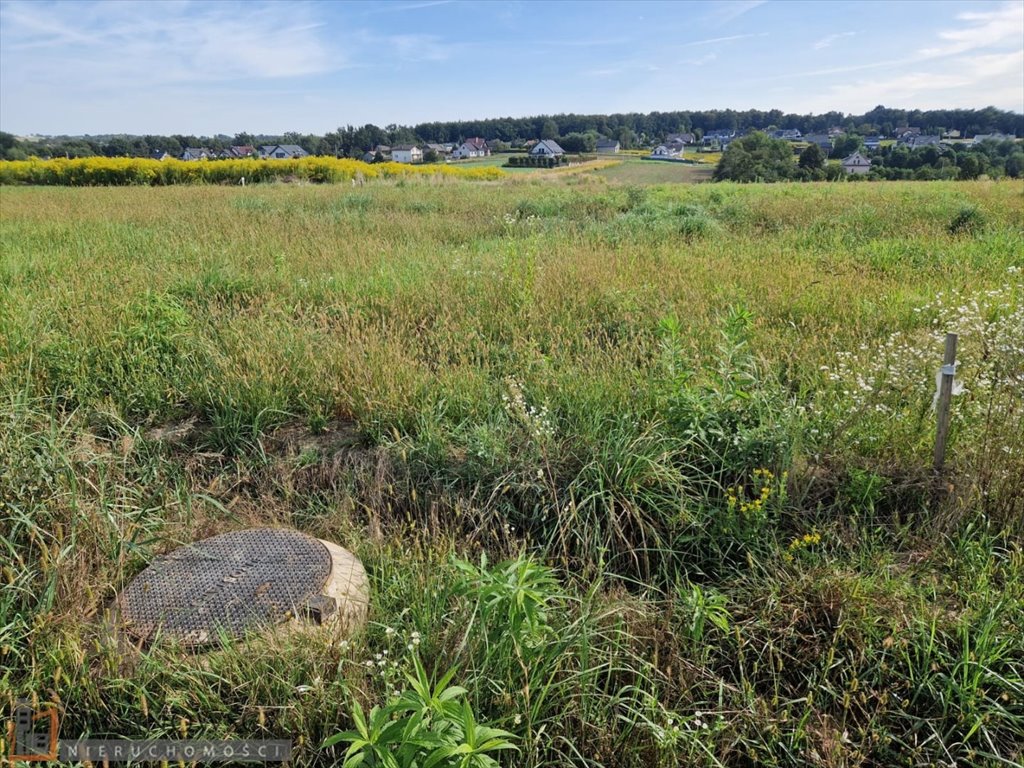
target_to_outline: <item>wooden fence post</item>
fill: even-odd
[[[943,469],[950,417],[950,407],[954,381],[956,354],[958,336],[954,333],[946,333],[945,348],[939,388],[937,407],[937,427],[933,467],[938,474]]]

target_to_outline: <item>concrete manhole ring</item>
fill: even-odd
[[[291,529],[255,528],[219,535],[189,544],[155,560],[132,581],[117,599],[118,623],[134,642],[149,643],[163,637],[189,648],[199,648],[217,642],[223,636],[236,640],[255,630],[274,627],[295,619],[310,624],[343,624],[347,630],[364,619],[368,601],[368,583],[362,564],[347,550]]]

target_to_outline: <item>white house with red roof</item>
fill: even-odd
[[[452,153],[451,156],[456,159],[490,156],[491,152],[486,142],[483,138],[475,137],[464,140]]]

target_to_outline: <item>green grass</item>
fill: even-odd
[[[506,167],[509,158],[516,155],[513,153],[498,153],[485,157],[453,161],[449,164],[454,167],[464,167],[468,168],[487,167],[501,168],[505,172],[516,174],[526,172],[534,171],[543,169],[523,167]]]
[[[622,163],[594,171],[600,176],[619,183],[645,185],[675,183],[695,183],[703,181],[710,181],[714,166],[698,166],[661,161],[655,161],[622,157]]]
[[[356,726],[359,710],[379,728],[411,700],[432,710],[423,730],[459,740],[500,728],[517,751],[486,752],[505,766],[1019,765],[1024,741],[1024,445],[1020,389],[1024,379],[1024,198],[1019,182],[752,185],[655,183],[608,174],[622,167],[494,181],[378,181],[360,187],[0,188],[0,703],[24,696],[61,705],[63,736],[293,738],[297,765],[336,765],[346,746],[323,741]],[[350,548],[367,564],[372,590],[371,624],[344,644],[302,636],[259,638],[196,658],[163,646],[119,653],[98,622],[105,604],[155,556],[196,537],[265,524],[291,526]],[[959,376],[968,392],[955,398],[946,474],[931,475],[932,395],[946,329],[960,332]],[[455,686],[458,710],[432,702],[428,685]],[[180,441],[161,440],[154,428],[195,423]],[[385,650],[396,666],[368,672]]]

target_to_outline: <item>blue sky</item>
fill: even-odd
[[[18,134],[147,133],[324,132],[345,124],[386,124],[569,112],[595,113],[716,108],[862,112],[878,104],[908,108],[995,106],[1024,112],[1024,0],[936,2],[737,0],[725,2],[463,2],[444,0],[398,0],[386,3],[334,2],[58,2],[11,0],[0,3],[0,129]]]

